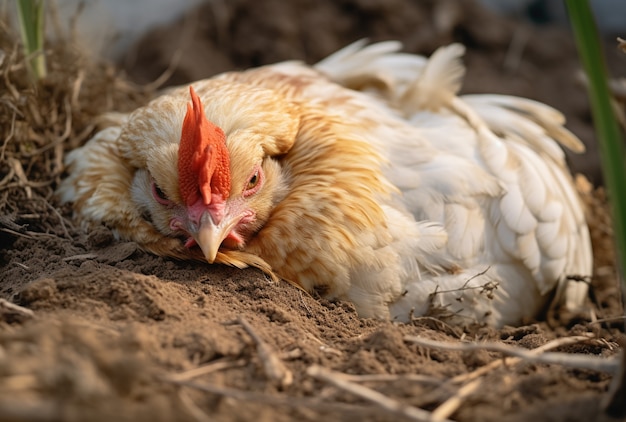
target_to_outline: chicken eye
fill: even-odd
[[[249,178],[243,193],[244,197],[247,197],[256,193],[260,188],[263,180],[263,176],[261,168],[257,167],[253,174]]]
[[[252,189],[258,184],[259,180],[259,176],[258,171],[254,173],[249,180],[247,186],[246,185],[246,190],[248,190]]]
[[[167,205],[171,202],[168,198],[166,194],[162,191],[158,185],[153,181],[152,184],[152,194],[156,201],[163,205]]]

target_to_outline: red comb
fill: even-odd
[[[192,103],[187,105],[187,112],[184,119],[178,157],[179,189],[182,199],[187,206],[195,204],[201,195],[206,205],[211,204],[211,194],[220,194],[224,200],[228,198],[230,190],[230,163],[225,134],[219,127],[208,121],[204,113],[203,106],[199,98],[190,85],[190,91]]]

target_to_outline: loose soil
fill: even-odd
[[[431,411],[456,394],[464,383],[450,381],[503,358],[496,352],[455,352],[417,346],[406,339],[407,335],[442,341],[497,341],[531,350],[560,337],[589,334],[592,338],[556,350],[605,357],[616,356],[623,341],[623,312],[614,265],[611,225],[603,189],[579,182],[588,210],[595,251],[595,273],[585,315],[552,315],[520,327],[461,329],[427,316],[406,324],[358,318],[351,304],[311,297],[287,283],[274,283],[259,272],[164,259],[143,252],[133,243],[116,241],[109,230],[103,227],[85,229],[71,219],[71,209],[59,205],[53,193],[62,175],[62,155],[89,139],[97,114],[110,110],[129,111],[155,94],[151,83],[165,72],[166,84],[179,84],[227,70],[295,58],[313,62],[359,38],[403,40],[407,51],[428,54],[438,46],[459,40],[468,46],[465,92],[495,92],[531,97],[555,106],[566,114],[569,126],[590,148],[584,157],[572,157],[572,166],[598,185],[601,181],[588,105],[571,36],[563,27],[535,26],[494,16],[472,2],[387,0],[298,1],[236,1],[207,3],[172,25],[152,31],[118,64],[98,63],[73,49],[71,42],[51,44],[48,53],[49,76],[35,90],[28,81],[13,34],[5,22],[0,28],[1,63],[0,102],[0,297],[21,307],[0,302],[0,421],[178,421],[403,420],[402,416],[311,376],[308,370],[315,365],[348,375],[387,375],[386,379],[353,381],[398,402]],[[523,363],[496,367],[480,377],[480,387],[464,398],[450,418],[459,421],[611,421],[601,410],[612,377],[602,373],[553,365]],[[626,60],[607,42],[610,68],[626,76]],[[268,354],[279,361],[277,375],[268,366]]]

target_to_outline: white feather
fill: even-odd
[[[565,304],[571,308],[580,307],[586,292],[584,284],[563,286],[568,273],[591,275],[591,250],[581,205],[564,162],[564,155],[558,143],[578,152],[584,150],[580,141],[563,127],[564,119],[562,114],[546,105],[522,98],[496,95],[476,95],[457,97],[465,70],[460,60],[464,50],[462,46],[454,45],[437,50],[425,64],[418,60],[410,61],[404,57],[395,63],[413,63],[405,68],[384,68],[397,54],[397,44],[382,44],[376,48],[355,44],[322,63],[321,68],[336,81],[345,81],[358,74],[362,80],[369,69],[363,58],[377,64],[371,78],[386,79],[385,87],[373,92],[374,96],[387,102],[386,107],[398,108],[405,121],[416,128],[412,135],[385,137],[386,141],[383,150],[391,164],[386,175],[403,193],[402,203],[419,224],[436,224],[446,238],[446,244],[437,243],[435,248],[420,248],[408,242],[400,242],[404,265],[408,265],[405,254],[411,248],[420,275],[411,279],[412,269],[402,283],[406,293],[391,305],[391,318],[405,320],[410,312],[421,314],[436,308],[444,308],[463,321],[482,321],[497,325],[516,322],[532,315],[546,302],[548,293],[556,288],[563,292]],[[498,284],[491,297],[478,287],[486,283]],[[377,108],[379,121],[386,112]]]

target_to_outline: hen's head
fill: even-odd
[[[271,132],[276,126],[267,126],[267,118],[262,118],[254,111],[263,110],[262,104],[251,103],[257,107],[247,110],[246,100],[227,90],[215,96],[209,105],[208,118],[201,100],[190,86],[191,101],[187,105],[177,150],[177,158],[169,148],[166,154],[150,152],[147,162],[149,171],[139,173],[140,185],[145,186],[136,197],[158,230],[167,235],[181,238],[187,248],[192,249],[199,246],[206,260],[211,263],[215,261],[219,250],[242,249],[253,234],[259,230],[269,217],[274,206],[284,195],[284,178],[281,167],[271,156],[285,152],[268,146],[269,142],[279,142]],[[171,156],[176,159],[177,185],[172,183],[172,167]],[[285,117],[278,112],[270,115]]]

